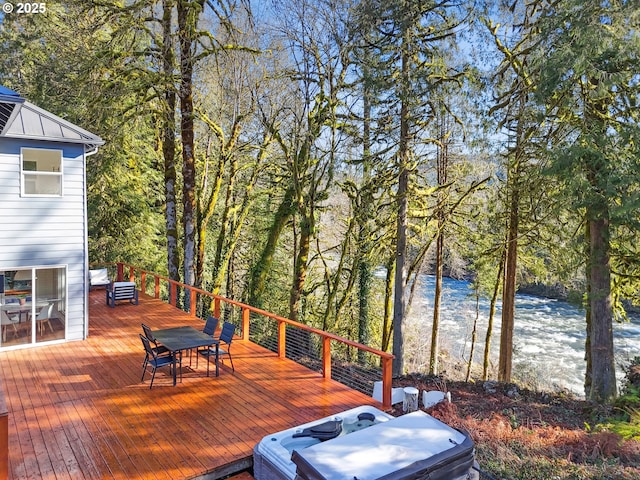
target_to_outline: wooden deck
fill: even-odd
[[[155,329],[186,325],[202,328],[203,322],[151,297],[142,295],[138,306],[123,303],[114,309],[105,305],[104,290],[90,292],[90,326],[88,340],[0,353],[0,369],[9,416],[9,479],[156,479],[219,478],[251,466],[253,448],[265,435],[364,404],[382,407],[378,402],[335,381],[323,379],[321,375],[249,342],[235,341],[232,346],[235,374],[226,360],[219,377],[205,377],[206,365],[201,359],[197,370],[185,370],[183,381],[173,388],[169,371],[158,371],[152,391],[149,387],[149,374],[141,384],[142,345],[138,336],[143,321]]]

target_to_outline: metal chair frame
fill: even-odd
[[[181,356],[170,353],[169,355],[158,355],[151,346],[150,340],[144,334],[139,334],[142,343],[147,356],[142,373],[141,382],[144,381],[144,377],[148,366],[151,365],[152,369],[152,374],[150,386],[150,390],[152,387],[156,372],[157,369],[168,365],[171,373],[171,368],[178,368],[178,363],[180,366],[180,380],[182,380]]]

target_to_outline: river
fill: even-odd
[[[585,368],[584,354],[585,336],[585,311],[564,301],[521,294],[516,294],[513,371],[524,375],[540,388],[549,389],[563,388],[583,396]],[[471,345],[471,334],[476,313],[476,303],[469,282],[444,278],[441,313],[441,348],[449,351],[454,357],[468,359]],[[428,364],[429,345],[422,332],[431,332],[433,312],[434,276],[423,276],[408,317],[409,340],[418,351],[413,366]],[[640,318],[634,315],[629,323],[614,323],[614,343],[618,380],[623,377],[622,365],[635,356],[640,356]],[[477,364],[482,362],[490,301],[480,298],[477,341],[474,352],[474,359]],[[497,304],[492,341],[492,363],[497,364],[500,336],[501,304]]]

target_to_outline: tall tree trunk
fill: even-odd
[[[467,364],[467,370],[465,380],[466,382],[470,382],[474,357],[474,353],[477,336],[477,327],[480,314],[479,299],[480,295],[477,286],[474,293],[475,297],[475,316],[472,330],[470,351],[469,358]]]
[[[434,303],[433,312],[433,319],[430,350],[429,373],[437,376],[439,367],[439,331],[440,309],[442,294],[443,266],[443,253],[444,241],[443,234],[441,230],[441,219],[438,219],[438,225],[439,230],[436,239],[436,254],[435,277]]]
[[[193,33],[199,16],[196,12],[197,7],[190,2],[183,0],[178,0],[177,6],[180,52],[180,87],[179,91],[181,120],[180,124],[181,132],[182,146],[183,206],[183,213],[184,283],[192,286],[195,282],[196,238],[196,208],[195,193],[196,181],[194,139],[193,75],[194,53],[192,49],[194,44]],[[185,308],[189,308],[189,298],[188,295],[185,299]]]
[[[237,156],[234,156],[230,163],[229,176],[227,184],[227,189],[224,208],[220,224],[220,231],[217,239],[213,265],[213,276],[214,280],[213,287],[213,293],[218,293],[221,286],[223,278],[218,273],[220,270],[225,268],[222,264],[224,246],[227,241],[231,210],[235,203],[233,197],[235,193],[235,187],[236,173],[238,169],[238,163]]]
[[[290,311],[289,318],[295,321],[299,321],[299,317],[300,303],[307,272],[311,240],[314,228],[314,219],[303,215],[300,227],[300,236],[294,271],[294,277],[290,295]]]
[[[439,368],[439,331],[440,309],[442,294],[444,251],[445,197],[441,189],[438,193],[438,204],[436,208],[437,226],[435,268],[435,283],[433,317],[430,351],[429,373],[437,376]],[[437,181],[439,186],[445,185],[447,181],[447,176],[448,162],[446,112],[441,108],[439,131],[439,140],[437,160]]]
[[[614,357],[612,323],[611,284],[609,257],[609,215],[605,206],[596,212],[588,212],[590,237],[589,274],[591,291],[589,300],[591,319],[590,333],[591,383],[588,399],[600,403],[607,402],[617,394]]]
[[[408,197],[409,175],[408,163],[409,149],[409,110],[407,100],[403,94],[400,112],[400,135],[398,156],[399,174],[397,193],[397,218],[396,241],[396,264],[394,288],[393,342],[393,352],[395,359],[393,363],[392,374],[395,378],[402,375],[404,370],[403,350],[404,346],[404,335],[403,328],[406,305],[405,293],[406,285],[406,267],[408,218]],[[409,60],[408,47],[405,43],[403,47],[402,60],[402,83],[404,92],[408,91],[409,77]]]
[[[586,213],[589,236],[587,261],[589,284],[589,313],[590,370],[588,376],[590,383],[587,399],[600,403],[606,403],[617,395],[613,339],[613,310],[611,298],[610,233],[610,215],[608,199],[610,184],[607,180],[610,176],[607,157],[599,152],[583,158],[587,174],[587,178],[595,195],[591,203],[587,206]],[[606,125],[600,120],[608,115],[608,109],[604,101],[596,99],[588,106],[585,116],[592,129],[590,134],[595,133],[596,127],[600,127],[599,138],[605,138],[608,134]],[[588,83],[588,87],[593,88],[600,82],[592,78]]]
[[[592,319],[590,301],[586,301],[586,311],[585,315],[586,325],[585,354],[586,369],[585,376],[585,382],[584,386],[585,390],[585,398],[589,398],[590,396],[592,384],[592,375],[593,367],[591,353],[591,336],[592,326],[591,317]],[[591,250],[591,245],[590,222],[585,219],[585,257],[588,258]],[[591,283],[590,266],[588,262],[587,262],[585,270],[587,299],[591,299]]]
[[[493,332],[493,327],[497,302],[502,281],[506,256],[506,247],[502,253],[499,264],[493,292],[490,302],[488,321],[487,329],[485,339],[485,346],[483,358],[483,380],[488,380],[489,376],[490,353],[491,347],[491,343]]]
[[[253,191],[258,181],[262,167],[269,152],[268,147],[272,139],[271,135],[266,135],[263,141],[262,146],[257,154],[254,168],[250,178],[244,189],[242,202],[232,226],[229,227],[228,234],[222,239],[225,243],[226,247],[225,253],[219,261],[219,266],[215,271],[213,278],[213,290],[222,285],[224,277],[228,268],[230,269],[234,254],[235,248],[242,232],[242,228],[249,213],[254,200]],[[229,275],[233,274],[229,269]]]
[[[505,266],[503,293],[501,334],[498,379],[503,382],[511,382],[513,348],[513,338],[515,311],[516,277],[517,263],[518,215],[518,194],[517,190],[513,190],[510,205],[510,209],[509,226],[507,234]]]
[[[369,183],[371,163],[370,155],[371,143],[371,98],[368,85],[369,81],[368,75],[365,71],[363,95],[363,170],[362,186],[360,197],[360,222],[358,236],[359,259],[358,266],[358,343],[368,345],[370,340],[369,331],[369,300],[371,288],[372,272],[370,255],[371,243],[370,220],[373,200]],[[358,361],[365,361],[365,352],[358,349]]]
[[[501,334],[498,379],[503,382],[511,382],[513,350],[513,335],[515,320],[515,300],[517,275],[518,243],[520,213],[519,209],[520,195],[520,172],[521,161],[524,154],[523,148],[526,141],[525,136],[524,119],[516,119],[515,146],[513,153],[513,163],[509,165],[507,184],[509,195],[508,203],[509,213],[506,243],[505,272],[504,277]],[[526,95],[520,95],[520,113],[526,109]]]
[[[222,183],[224,175],[226,159],[223,153],[220,153],[219,159],[216,173],[212,183],[211,190],[206,200],[202,200],[202,198],[209,189],[208,166],[205,170],[201,189],[202,195],[198,204],[198,208],[196,217],[197,225],[197,244],[196,269],[195,286],[202,287],[204,280],[204,270],[208,228],[210,220],[213,216],[217,202],[218,197],[222,187]],[[217,264],[214,262],[213,270],[215,271]],[[209,159],[209,153],[206,158]],[[208,159],[206,164],[209,165]]]
[[[393,320],[392,316],[393,308],[393,289],[395,273],[395,267],[396,263],[395,259],[395,255],[391,255],[386,263],[385,291],[384,304],[383,325],[381,350],[388,351],[393,333]]]
[[[253,306],[258,307],[262,305],[261,297],[264,292],[266,284],[266,280],[271,267],[278,240],[294,210],[293,200],[294,188],[290,184],[285,192],[284,196],[276,212],[268,234],[267,240],[259,258],[252,271],[249,287],[248,303]]]
[[[165,209],[165,222],[167,245],[167,269],[169,278],[178,281],[180,277],[179,269],[180,265],[180,255],[178,245],[179,234],[178,229],[176,183],[177,179],[176,158],[176,130],[175,126],[176,96],[173,83],[175,57],[173,52],[172,21],[173,2],[169,0],[163,0],[163,16],[162,20],[163,38],[162,54],[163,58],[163,71],[165,79],[164,96],[164,110],[162,120],[162,148],[164,163]]]

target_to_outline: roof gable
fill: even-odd
[[[84,144],[86,151],[93,150],[98,146],[104,144],[103,140],[99,137],[27,101],[15,92],[0,85],[0,137],[32,139],[47,141]]]

